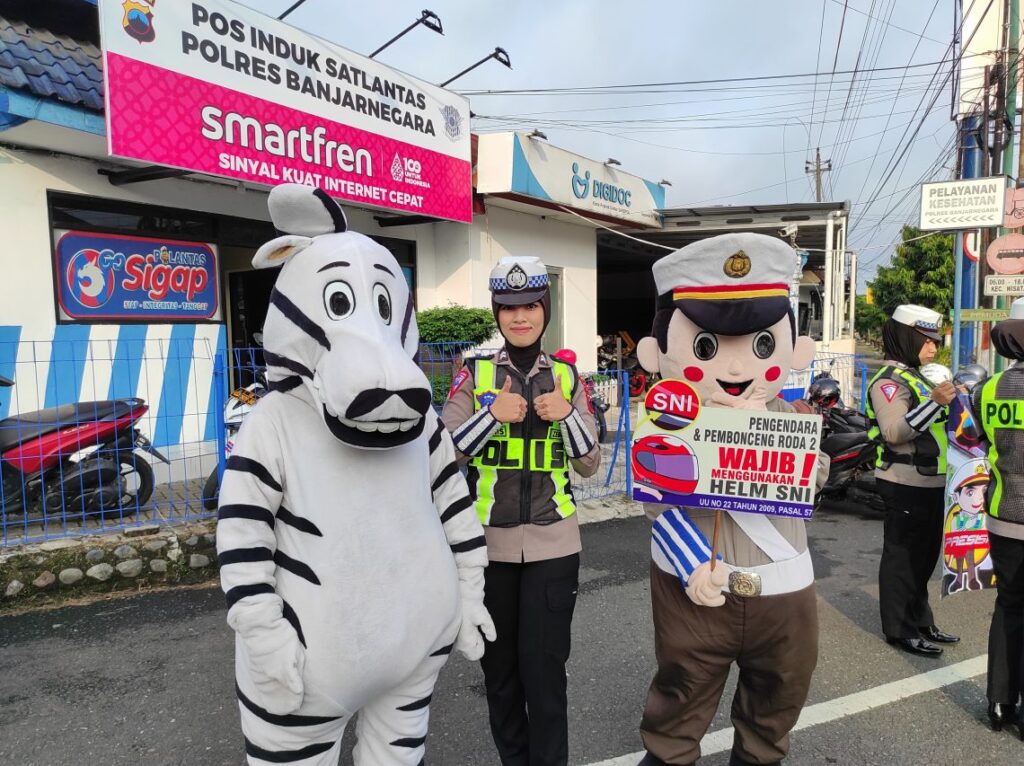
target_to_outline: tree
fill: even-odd
[[[883,323],[887,319],[887,315],[883,312],[877,304],[867,304],[867,297],[862,295],[856,295],[856,333],[864,338],[871,338],[877,336]]]
[[[874,281],[870,282],[876,306],[885,318],[889,317],[897,306],[908,303],[921,305],[930,308],[946,317],[952,308],[954,280],[953,235],[936,233],[922,237],[923,231],[911,226],[904,226],[902,230],[902,244],[898,245],[890,266],[879,267]]]
[[[472,308],[451,304],[447,306],[428,309],[417,313],[417,322],[421,343],[443,343],[465,348],[477,345],[491,338],[498,329],[491,309],[482,308]]]

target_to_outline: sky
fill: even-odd
[[[955,125],[950,119],[953,0],[605,0],[473,0],[384,0],[374,3],[339,0],[308,0],[288,17],[287,22],[358,53],[368,54],[415,20],[426,6],[441,18],[444,36],[420,26],[376,57],[378,61],[433,83],[442,82],[500,46],[510,54],[511,70],[492,60],[448,87],[469,97],[475,132],[541,129],[553,145],[596,159],[617,158],[625,170],[654,181],[668,179],[667,206],[773,204],[814,200],[813,176],[804,172],[817,147],[833,169],[823,175],[823,199],[851,203],[850,247],[858,252],[861,291],[878,266],[888,264],[903,223],[916,223],[920,182],[951,178],[955,161]],[[295,0],[245,0],[244,4],[276,17]],[[564,89],[555,93],[535,93],[539,89]]]

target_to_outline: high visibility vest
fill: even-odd
[[[503,423],[499,429],[469,462],[479,473],[475,488],[475,506],[481,523],[485,525],[493,523],[503,525],[520,520],[522,486],[517,483],[515,497],[495,498],[495,487],[504,472],[521,472],[525,470],[542,475],[553,484],[553,509],[530,509],[529,521],[544,523],[566,518],[575,513],[575,503],[569,491],[569,462],[561,439],[560,424],[540,422],[547,426],[543,437],[511,436],[510,423]],[[496,383],[496,366],[489,358],[475,361],[473,400],[475,411],[489,405],[500,391]],[[561,377],[562,394],[571,403],[575,378],[572,368],[563,362],[552,360],[552,373],[555,378]],[[503,511],[500,518],[495,518],[495,506]],[[511,515],[514,509],[514,518],[504,518]],[[527,417],[537,417],[532,412]]]
[[[1000,455],[997,445],[996,433],[1000,430],[1024,430],[1024,400],[1016,399],[1000,399],[996,397],[998,383],[1004,373],[1000,372],[988,379],[982,386],[980,401],[980,420],[989,443],[990,484],[987,499],[986,512],[994,518],[1000,518],[1000,505],[1005,487],[1005,480],[999,468]]]
[[[870,396],[867,396],[866,411],[871,423],[868,433],[868,438],[878,440],[876,459],[876,467],[885,469],[891,463],[913,464],[921,475],[944,475],[946,471],[946,458],[948,439],[945,426],[946,416],[940,416],[929,426],[928,435],[923,434],[913,441],[914,452],[911,456],[893,452],[881,439],[881,431],[874,412]],[[923,378],[915,375],[910,370],[897,367],[887,366],[880,369],[869,383],[868,390],[879,380],[885,378],[899,381],[909,389],[913,400],[911,409],[915,408],[930,395],[931,387]]]

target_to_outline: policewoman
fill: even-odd
[[[506,344],[494,357],[469,361],[456,375],[441,416],[461,456],[469,462],[468,478],[473,502],[485,531],[490,562],[485,575],[485,603],[495,622],[497,641],[488,644],[482,661],[492,734],[503,766],[554,766],[568,763],[568,733],[565,665],[570,654],[570,631],[577,591],[581,540],[569,472],[571,467],[584,478],[596,473],[600,459],[597,430],[585,389],[573,365],[552,358],[541,349],[541,338],[552,316],[546,266],[534,257],[505,257],[490,274],[491,306]]]
[[[937,629],[928,600],[927,585],[941,553],[943,531],[947,440],[945,430],[948,408],[957,391],[949,380],[933,386],[919,371],[933,360],[942,337],[939,331],[942,316],[927,308],[910,304],[898,306],[881,330],[886,361],[870,383],[866,411],[872,423],[868,437],[880,439],[875,473],[877,489],[887,507],[879,572],[879,596],[882,631],[888,643],[912,654],[936,657],[943,653],[939,643],[957,643],[960,638]]]
[[[987,697],[989,701],[988,715],[994,729],[998,731],[1005,724],[1017,721],[1019,734],[1024,740],[1024,724],[1020,724],[1018,706],[1024,685],[1024,538],[1024,366],[1020,363],[1024,358],[1024,299],[1018,299],[1012,305],[1009,319],[995,325],[990,333],[993,344],[999,355],[1015,361],[1014,365],[990,378],[972,391],[972,409],[988,440],[991,477],[986,494],[986,509],[991,557],[996,577],[997,594],[989,636]]]

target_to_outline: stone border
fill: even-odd
[[[218,575],[214,520],[174,526],[143,526],[95,536],[59,539],[0,550],[0,614],[25,608],[50,607],[90,594],[105,594],[121,591],[137,591],[149,587],[194,584],[214,581]],[[642,506],[620,494],[579,503],[578,512],[581,525],[643,514]]]
[[[64,538],[2,550],[0,554],[0,613],[27,607],[53,606],[88,593],[108,593],[154,586],[201,583],[217,577],[215,533],[215,521],[169,527],[150,526],[127,529],[116,533],[76,538]]]

